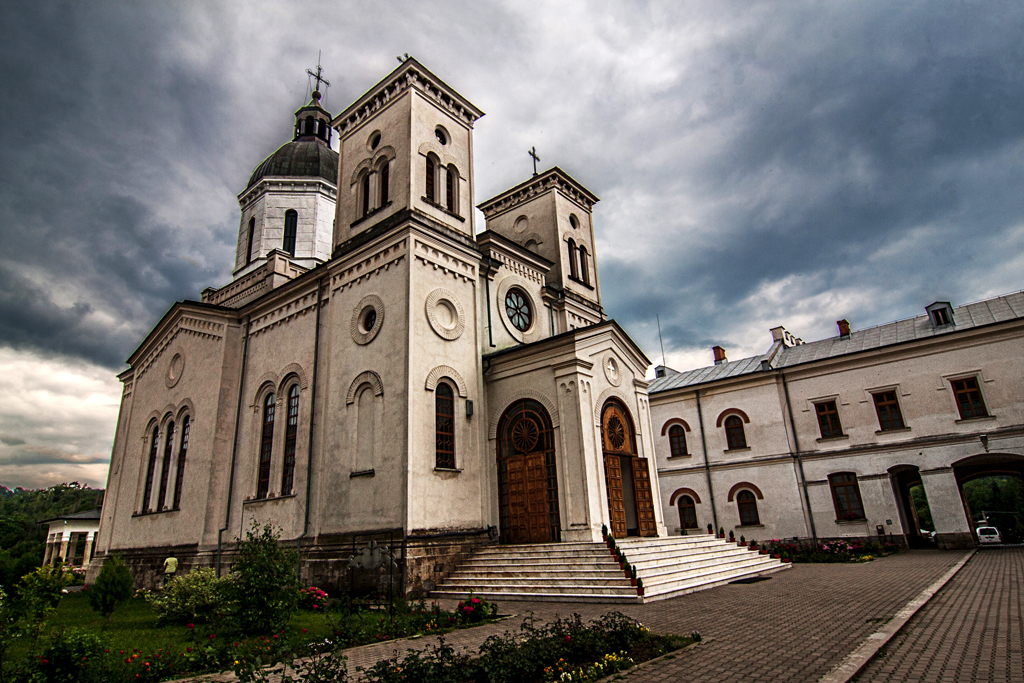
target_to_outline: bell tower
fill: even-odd
[[[484,113],[411,57],[334,119],[332,124],[340,137],[339,190],[334,238],[335,248],[403,211],[412,211],[456,232],[469,236],[474,234],[473,194],[472,135],[474,123]]]
[[[486,228],[513,241],[553,263],[547,274],[544,296],[556,315],[555,334],[597,323],[604,320],[595,254],[592,218],[592,207],[599,199],[565,172],[556,166],[478,205],[485,217]]]

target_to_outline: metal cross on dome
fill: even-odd
[[[316,83],[314,90],[316,92],[320,92],[320,84],[322,83],[328,87],[332,86],[327,79],[322,77],[322,68],[320,64],[321,58],[321,52],[318,52],[318,62],[316,72],[314,72],[310,69],[306,69],[308,76],[309,76],[315,79]]]
[[[537,162],[540,160],[537,154],[534,146],[528,152],[529,156],[531,156],[533,160],[533,174],[534,176],[538,175],[537,168]]]

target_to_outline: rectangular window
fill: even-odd
[[[825,439],[843,436],[842,430],[835,401],[829,401],[815,404],[821,434],[821,438]]]
[[[879,421],[881,431],[886,431],[906,428],[904,423],[895,391],[887,391],[873,394],[874,401]]]
[[[988,414],[980,390],[977,379],[972,377],[958,380],[953,380],[952,384],[961,420],[987,416]]]
[[[852,473],[837,473],[828,476],[833,497],[837,520],[844,521],[855,521],[865,519],[864,511],[856,475]]]

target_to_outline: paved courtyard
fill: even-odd
[[[1022,590],[1024,582],[1024,548],[986,549],[979,551],[941,591],[912,618],[855,680],[867,683],[926,682],[965,682],[982,681],[1024,683],[1024,662],[1021,657],[1024,644],[1024,616]]]
[[[637,606],[619,606],[615,608],[646,623],[652,630],[684,634],[697,630],[709,641],[673,657],[623,675],[630,681],[814,681],[824,675],[900,609],[965,556],[962,552],[913,551],[863,564],[801,565],[771,575],[769,580],[751,584],[723,586],[674,599]],[[581,604],[505,602],[500,611],[520,616],[500,623],[448,634],[447,641],[456,647],[476,648],[488,635],[519,627],[521,616],[532,611],[537,618],[545,619],[577,613],[589,620],[611,609],[607,606]],[[436,639],[425,638],[410,642],[377,644],[348,650],[350,672],[393,654],[395,649],[422,648]]]

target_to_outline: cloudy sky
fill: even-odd
[[[229,281],[239,213],[235,197],[258,162],[291,137],[292,112],[303,103],[318,50],[331,85],[324,104],[336,113],[398,65],[395,56],[409,52],[484,111],[475,133],[477,203],[525,179],[532,169],[526,150],[535,145],[544,168],[556,163],[601,197],[595,213],[602,292],[607,312],[623,324],[656,363],[661,359],[655,316],[660,314],[668,365],[681,369],[711,364],[711,345],[722,344],[733,359],[766,351],[775,324],[809,341],[833,335],[837,318],[848,318],[856,329],[922,313],[925,305],[940,298],[961,304],[1024,288],[1024,5],[1018,2],[463,2],[57,2],[43,0],[0,5],[0,350],[0,485],[34,487],[72,480],[103,486],[120,395],[115,375],[152,325],[176,301]]]

